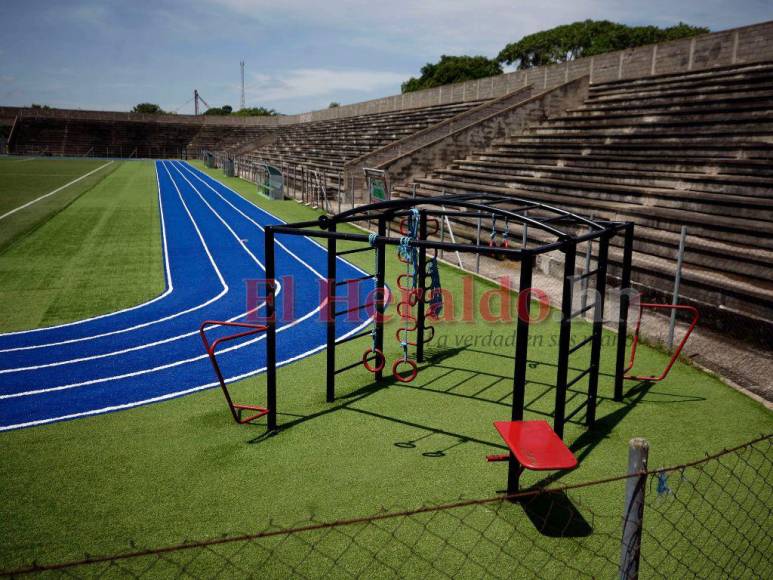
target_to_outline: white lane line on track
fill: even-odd
[[[207,174],[195,168],[195,172],[199,172],[208,177],[224,188],[230,191],[239,198],[255,208],[259,211],[278,221],[281,224],[286,224],[286,222],[243,196],[225,184],[216,180]],[[337,256],[337,259],[346,265],[356,270],[364,275],[369,273],[343,258],[344,257]],[[310,236],[299,236],[315,245],[324,252],[328,251],[314,238]],[[187,168],[192,166],[186,162],[183,166]],[[279,241],[276,241],[277,244],[284,248]]]
[[[135,377],[160,371],[208,358],[208,354],[204,354],[189,358],[176,361],[155,367],[112,376],[58,386],[32,390],[23,392],[0,395],[0,400],[11,399],[73,389],[111,381]],[[295,326],[316,314],[323,308],[325,303],[323,302],[316,308],[310,311],[303,316],[283,326],[277,328],[277,334]],[[266,338],[266,333],[255,338],[233,346],[222,349],[217,353],[220,355],[243,348],[256,343]]]
[[[4,214],[0,215],[0,220],[4,219],[7,217],[57,193],[95,173],[107,166],[112,164],[114,161],[110,161],[97,168],[69,182],[46,194],[40,196],[20,206],[9,211]]]
[[[135,402],[106,407],[99,409],[65,415],[10,425],[0,426],[0,432],[47,424],[55,422],[74,419],[128,409],[144,405],[163,401],[190,394],[214,387],[219,386],[219,382],[213,382],[187,389]],[[323,344],[305,352],[277,363],[278,367],[287,365],[324,349],[327,345]],[[256,375],[266,371],[266,366],[262,368],[224,379],[228,382],[236,381]],[[361,325],[340,337],[338,341],[342,340],[360,331],[372,322],[372,318],[367,320]]]
[[[253,224],[262,231],[265,231],[265,228],[238,208],[208,183],[194,173],[190,171],[183,165],[183,168],[189,173],[204,184],[226,203],[242,216]],[[310,265],[306,262],[302,260],[294,253],[278,240],[274,240],[277,245],[302,264],[318,277],[319,279],[323,280],[326,278]]]
[[[25,372],[95,360],[126,354],[130,352],[138,351],[183,339],[200,333],[198,329],[189,332],[151,342],[138,345],[106,353],[71,359],[23,367],[19,367],[0,370],[0,375],[5,374],[21,372]],[[263,301],[255,308],[228,319],[227,322],[233,322],[252,314],[256,313],[264,307],[266,303]],[[210,327],[204,330],[207,332],[212,330],[216,327]],[[278,287],[281,285],[277,283]],[[279,293],[279,287],[277,293]]]
[[[156,171],[160,219],[162,232],[162,240],[164,251],[164,261],[167,280],[167,289],[160,295],[144,303],[116,311],[96,316],[58,325],[5,333],[0,333],[0,337],[31,333],[78,325],[87,322],[112,316],[125,312],[134,310],[151,304],[163,298],[171,293],[174,289],[170,269],[166,227],[165,222],[159,177],[158,172],[157,165],[153,165]],[[0,352],[6,352],[1,349]]]
[[[210,204],[197,188],[180,172],[176,165],[172,164],[172,166],[175,170],[188,184],[196,193],[198,196],[207,207],[231,234],[237,242],[256,264],[265,272],[265,266],[253,253],[239,236],[215,209]]]
[[[229,290],[212,257],[195,220],[188,209],[176,184],[169,173],[170,179],[174,185],[183,206],[199,238],[213,268],[221,284],[222,289],[218,294],[201,304],[152,321],[145,322],[121,329],[88,336],[36,345],[0,349],[0,353],[22,351],[59,346],[92,340],[129,332],[173,319],[205,307],[223,297]],[[167,248],[166,231],[162,216],[162,233],[164,240],[164,247]],[[126,310],[131,310],[154,302],[164,296],[162,295],[148,302]],[[168,253],[166,251],[166,267],[169,268]],[[113,313],[100,316],[99,318],[112,315]],[[160,199],[160,182],[158,182],[159,188],[159,201]],[[21,331],[15,334],[33,331]],[[172,285],[166,294],[172,290]]]

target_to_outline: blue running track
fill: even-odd
[[[235,321],[249,319],[251,308],[259,318],[265,303],[261,297],[248,304],[247,281],[265,278],[263,226],[284,223],[214,179],[184,162],[162,161],[156,162],[166,282],[166,291],[150,301],[128,309],[64,325],[0,335],[0,431],[27,427],[120,410],[184,395],[218,385],[198,334],[199,324],[206,319]],[[276,250],[276,265],[280,286],[277,301],[277,361],[284,365],[325,348],[325,326],[321,315],[320,283],[326,271],[326,251],[313,240],[297,236],[278,236]],[[218,357],[226,377],[234,381],[266,370],[265,333],[223,345]],[[337,318],[338,338],[350,335],[370,324],[365,313],[353,319]],[[365,304],[373,283],[352,285],[352,303]],[[364,272],[339,258],[338,279],[362,277]],[[231,329],[215,328],[207,333],[213,338],[235,332]],[[263,393],[256,393],[251,403],[265,402]]]

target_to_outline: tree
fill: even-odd
[[[164,112],[158,104],[150,103],[146,102],[138,104],[133,108],[131,112],[135,113],[154,114],[164,114]]]
[[[276,116],[280,114],[273,109],[268,109],[264,107],[249,107],[241,109],[234,114],[238,116]]]
[[[231,114],[233,110],[230,105],[225,105],[221,107],[212,107],[207,109],[204,113],[204,115],[209,115],[226,116]]]
[[[497,62],[511,65],[517,63],[518,69],[526,69],[539,66],[561,63],[579,58],[643,45],[689,37],[708,32],[707,28],[692,26],[682,23],[666,28],[659,28],[655,26],[629,26],[605,20],[601,21],[585,20],[528,35],[518,41],[506,45],[496,58]]]
[[[452,56],[442,55],[438,63],[427,63],[420,70],[421,74],[419,78],[412,77],[402,84],[402,92],[405,93],[440,86],[447,84],[497,75],[502,73],[502,68],[498,63],[483,56]]]
[[[334,101],[329,104],[328,108],[336,108],[340,107],[340,103]]]
[[[41,104],[32,103],[30,108],[32,109],[43,110],[50,110],[51,108],[50,106],[46,105],[39,105]]]

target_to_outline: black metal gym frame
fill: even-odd
[[[532,287],[532,275],[536,255],[558,250],[565,254],[559,337],[553,431],[563,439],[564,423],[586,407],[586,426],[591,429],[595,422],[609,243],[617,235],[624,235],[618,332],[614,400],[622,400],[626,347],[626,338],[634,228],[633,223],[589,219],[561,209],[527,199],[488,193],[476,193],[425,198],[402,198],[357,207],[332,216],[324,215],[317,220],[265,227],[266,275],[268,282],[266,301],[267,335],[267,384],[268,430],[277,430],[276,376],[275,263],[275,237],[281,234],[326,239],[328,244],[327,275],[328,305],[334,305],[335,289],[348,281],[336,281],[336,257],[375,249],[377,253],[377,272],[362,279],[376,278],[375,306],[376,348],[383,349],[383,323],[386,246],[399,246],[402,235],[392,235],[386,226],[389,222],[407,217],[415,207],[420,215],[419,237],[409,243],[419,249],[419,271],[420,297],[426,294],[426,253],[428,249],[500,255],[521,262],[518,292]],[[524,225],[530,233],[528,243],[522,247],[499,247],[470,243],[453,243],[428,239],[427,219],[458,219],[503,219]],[[519,312],[515,344],[512,411],[512,421],[523,421],[524,415],[529,324],[528,319]],[[361,365],[361,361],[336,369],[336,345],[371,335],[370,330],[336,341],[336,315],[327,317],[327,348],[326,393],[328,402],[335,400],[335,381],[337,374]],[[574,274],[578,243],[597,241],[596,268],[579,275]],[[583,308],[573,310],[574,284],[586,278],[595,278],[596,300]],[[591,336],[572,345],[571,321],[594,309]],[[567,390],[587,376],[588,380],[587,396],[582,405],[566,416]],[[367,234],[338,232],[337,226],[344,223],[377,221],[377,234],[373,240]],[[571,355],[590,345],[590,366],[575,376],[569,377]],[[424,300],[418,300],[417,317],[417,362],[423,362],[425,318]],[[510,453],[508,489],[517,489],[521,468]],[[363,242],[363,247],[337,253],[337,240]],[[375,380],[382,381],[383,373],[379,370]]]

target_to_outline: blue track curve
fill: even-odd
[[[263,299],[247,305],[246,280],[264,278],[263,226],[284,223],[204,173],[184,162],[160,161],[156,163],[167,290],[147,303],[114,313],[59,326],[0,335],[0,430],[16,429],[124,409],[172,398],[215,386],[214,375],[198,334],[198,326],[204,319],[244,320],[250,307],[263,311]],[[320,306],[321,279],[326,274],[326,251],[312,240],[296,236],[278,236],[276,250],[276,270],[281,285],[277,299],[277,360],[283,365],[325,348],[325,329]],[[223,346],[218,357],[226,377],[233,380],[262,372],[266,364],[264,333]],[[346,336],[368,325],[364,311],[355,319],[337,318],[337,337]],[[338,280],[359,277],[365,273],[339,257]],[[373,283],[353,285],[352,303],[365,304]],[[215,328],[207,333],[213,338],[234,331]]]

